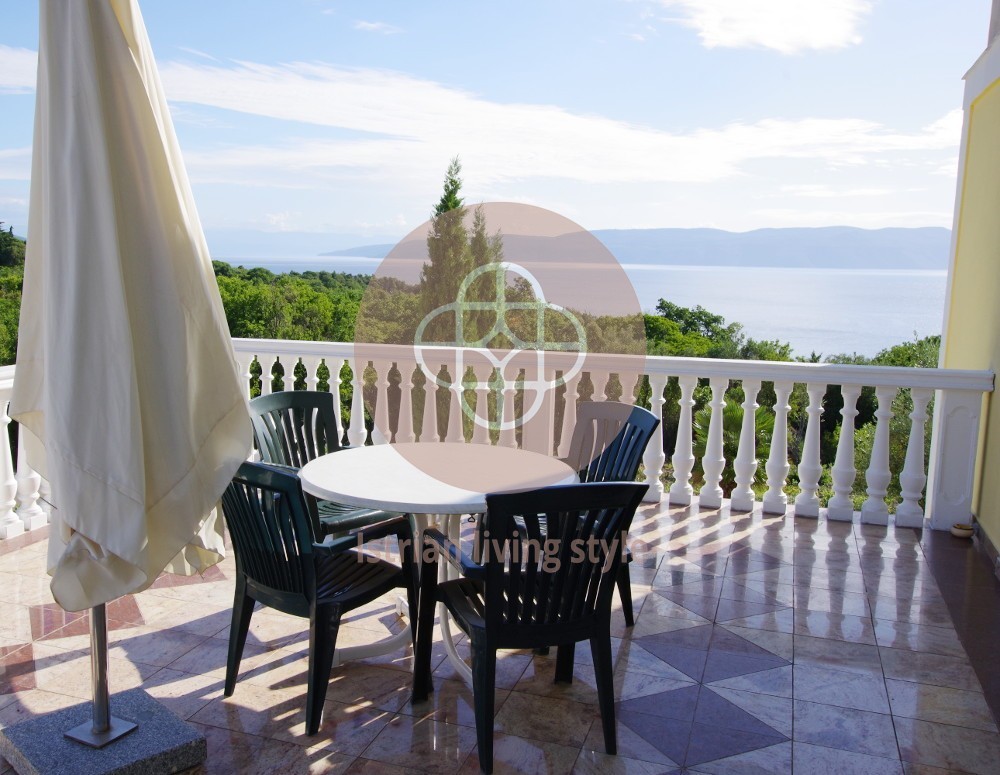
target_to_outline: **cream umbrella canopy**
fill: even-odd
[[[54,512],[49,555],[53,596],[65,610],[93,609],[116,597],[146,589],[165,568],[190,574],[221,560],[222,543],[213,508],[251,444],[251,427],[210,259],[151,50],[136,0],[42,0],[28,240],[16,374],[10,413],[42,443],[44,458],[28,457],[50,482]]]

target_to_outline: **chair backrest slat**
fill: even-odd
[[[485,605],[488,629],[519,628],[576,622],[593,616],[609,604],[622,555],[624,538],[647,485],[617,482],[568,485],[518,493],[488,495],[483,535],[485,542],[481,559],[485,569]]]
[[[582,482],[634,481],[646,447],[659,425],[659,419],[645,408],[609,401],[579,403],[577,410],[577,418],[570,444],[569,463],[578,470]]]
[[[322,391],[304,391],[281,391],[253,399],[250,403],[251,415],[256,441],[263,462],[278,464],[299,468],[318,456],[340,449],[340,434],[333,394]]]
[[[247,577],[260,585],[278,592],[305,595],[312,586],[313,564],[309,557],[315,537],[298,478],[294,473],[278,471],[264,464],[243,463],[223,495],[222,502],[223,512],[231,537],[238,566]]]

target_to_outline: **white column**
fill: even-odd
[[[320,357],[303,357],[301,360],[306,371],[305,382],[306,390],[315,391],[318,389],[319,378],[317,374],[320,362]]]
[[[250,386],[252,377],[251,368],[254,358],[253,353],[241,355],[236,355],[237,368],[242,380],[242,385],[246,398],[249,399],[251,390]]]
[[[787,418],[789,410],[788,398],[793,388],[793,382],[775,382],[774,387],[776,396],[774,425],[768,459],[765,468],[767,475],[768,489],[763,498],[763,512],[771,514],[784,514],[787,506],[787,496],[783,490],[789,470],[787,447]]]
[[[372,433],[373,444],[385,444],[390,442],[391,438],[390,419],[389,396],[391,362],[382,360],[372,363],[376,373],[375,382],[376,393],[375,398],[374,427]]]
[[[909,416],[911,425],[903,471],[899,474],[903,502],[896,509],[895,522],[896,527],[905,527],[922,528],[924,521],[924,513],[919,502],[927,480],[924,464],[924,440],[927,415],[927,407],[933,392],[927,389],[912,388],[911,393],[913,409]]]
[[[690,481],[694,462],[692,438],[692,409],[694,405],[693,392],[697,384],[697,378],[693,376],[680,376],[679,381],[681,395],[678,401],[680,408],[676,445],[672,460],[674,479],[669,491],[669,503],[687,505],[691,503],[693,491]]]
[[[351,403],[350,420],[348,431],[348,439],[351,446],[358,447],[362,446],[366,443],[365,415],[363,395],[365,362],[360,361],[356,355],[351,357],[349,363],[352,373],[351,379],[353,390]]]
[[[590,374],[593,387],[593,393],[591,397],[591,401],[603,401],[607,400],[607,393],[606,393],[608,382],[610,378],[610,373],[606,371],[591,371]]]
[[[449,374],[451,378],[451,383],[449,389],[449,395],[450,399],[446,437],[446,441],[454,443],[464,441],[463,414],[461,406],[463,374],[459,374],[456,366],[452,363],[449,367]]]
[[[573,432],[576,424],[578,389],[580,378],[579,374],[566,383],[566,390],[564,396],[564,408],[560,443],[558,447],[557,456],[563,458],[568,456]]]
[[[490,427],[490,416],[488,399],[490,394],[489,381],[491,373],[488,369],[484,379],[480,379],[482,375],[477,374],[475,420],[472,431],[472,443],[489,445],[491,443],[489,431]]]
[[[809,400],[807,411],[807,426],[803,449],[798,468],[800,492],[795,500],[795,516],[819,517],[818,485],[822,470],[820,458],[820,428],[823,398],[825,391],[825,385],[809,383],[806,388]]]
[[[270,395],[273,391],[272,380],[273,382],[273,376],[272,372],[277,358],[274,354],[257,355],[258,361],[262,369],[260,378],[261,382],[261,395]]]
[[[540,400],[535,391],[527,391],[525,397],[525,411],[537,401],[539,405],[537,412],[526,421],[522,431],[522,448],[550,456],[554,453],[555,387],[555,369],[544,364],[538,375],[540,395]]]
[[[880,387],[875,389],[878,406],[875,415],[877,422],[870,463],[866,474],[867,492],[868,496],[862,505],[861,514],[861,523],[888,525],[888,509],[885,501],[888,485],[891,479],[891,473],[889,465],[889,443],[890,421],[893,415],[891,403],[896,393],[896,387]]]
[[[24,525],[14,510],[17,488],[8,433],[8,427],[11,420],[7,413],[9,402],[3,399],[0,403],[0,538],[6,539],[21,535],[24,531]]]
[[[343,419],[344,414],[342,405],[340,388],[342,383],[341,374],[341,370],[342,366],[345,361],[341,358],[325,359],[329,374],[328,383],[329,389],[333,397],[334,409],[339,430],[343,438]]]
[[[718,509],[722,504],[723,491],[719,484],[726,463],[723,446],[723,435],[725,400],[725,393],[729,383],[729,379],[712,377],[710,381],[712,395],[710,403],[711,411],[707,442],[702,464],[705,481],[699,496],[699,506]]]
[[[28,464],[25,449],[23,426],[19,426],[19,450],[17,466],[17,513],[26,531],[33,530],[46,524],[48,520],[47,516],[38,503],[41,478]]]
[[[972,516],[972,501],[973,485],[976,468],[983,397],[980,391],[958,390],[937,391],[934,411],[927,497],[927,518],[932,529],[947,530],[955,522],[970,523]]]
[[[663,447],[662,423],[650,438],[643,456],[643,462],[645,474],[645,482],[649,488],[643,500],[647,502],[658,502],[662,500],[664,489],[661,479],[662,470],[666,457]],[[664,393],[667,378],[666,374],[650,374],[649,378],[651,393],[650,401],[651,411],[657,418],[662,418],[662,409],[665,402]]]
[[[441,440],[439,434],[437,397],[438,385],[436,381],[437,371],[434,378],[427,378],[424,385],[425,395],[425,408],[420,438],[421,442],[436,442]]]
[[[504,377],[504,384],[502,394],[502,413],[500,419],[503,424],[500,431],[499,445],[511,448],[517,448],[515,417],[516,380],[508,380]]]
[[[414,430],[412,396],[413,386],[412,379],[414,368],[413,363],[395,363],[401,375],[399,412],[398,417],[396,439],[397,443],[413,443],[416,438]]]
[[[843,405],[840,412],[841,418],[840,434],[835,461],[832,471],[833,488],[834,494],[828,503],[827,519],[837,521],[852,521],[854,513],[852,494],[853,487],[856,476],[855,459],[855,418],[858,413],[856,405],[861,392],[861,385],[842,385],[841,390]]]
[[[758,464],[756,457],[756,411],[758,407],[757,399],[761,386],[760,380],[743,380],[742,386],[744,394],[742,423],[737,456],[734,462],[736,486],[731,496],[731,511],[740,512],[749,512],[753,510],[756,497],[752,487]]]

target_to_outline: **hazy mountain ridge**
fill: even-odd
[[[834,227],[771,228],[739,233],[710,228],[614,229],[592,231],[622,263],[676,265],[876,269],[946,270],[950,246],[950,230],[940,227],[864,229],[838,226]],[[373,244],[320,253],[325,256],[360,256],[381,259],[392,249],[393,244]]]

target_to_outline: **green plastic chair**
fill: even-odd
[[[250,400],[251,417],[256,443],[262,462],[296,471],[316,457],[341,450],[341,436],[333,394],[325,391],[293,391],[277,392]],[[307,494],[307,500],[312,514],[323,533],[334,534],[382,521],[399,515],[393,512],[349,506],[330,501],[318,500]]]
[[[431,658],[435,603],[443,602],[470,641],[479,762],[482,772],[492,773],[496,654],[497,649],[535,649],[557,645],[555,682],[572,682],[576,642],[589,639],[592,652],[606,752],[617,753],[610,632],[611,604],[617,575],[622,562],[624,536],[648,485],[631,483],[589,483],[545,488],[528,492],[488,495],[483,533],[477,538],[479,563],[467,556],[438,529],[424,530],[413,690],[414,703],[426,700],[431,689]],[[437,558],[442,557],[462,573],[459,579],[439,583]]]
[[[579,403],[568,457],[564,460],[577,471],[580,482],[609,482],[614,481],[635,482],[646,447],[661,422],[652,412],[641,407],[609,401]],[[624,561],[619,568],[617,583],[626,625],[631,628],[634,624],[629,567],[634,558],[628,549]]]
[[[400,516],[365,528],[327,544],[318,543],[297,475],[258,463],[243,463],[222,497],[222,509],[233,544],[237,573],[224,691],[226,697],[233,695],[255,602],[298,617],[308,618],[310,631],[306,716],[306,734],[313,735],[318,731],[330,676],[340,622],[345,614],[400,586],[406,589],[410,613],[411,637],[415,635],[416,607],[416,567],[413,561],[413,535],[409,519]],[[402,567],[356,550],[364,543],[392,535],[398,538]]]

